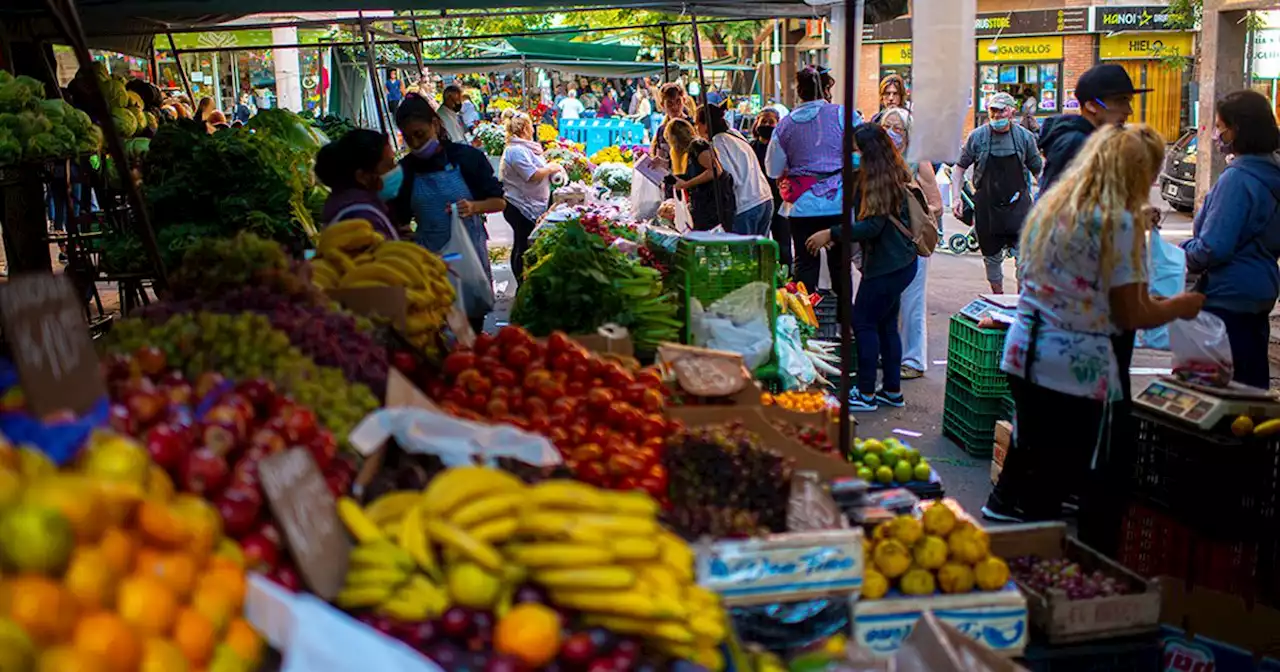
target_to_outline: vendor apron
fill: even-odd
[[[1016,246],[1022,225],[1030,211],[1032,203],[1019,156],[1015,154],[1003,157],[989,156],[975,195],[975,229],[982,254],[988,256],[1000,253],[1006,247]]]
[[[472,200],[473,196],[460,171],[451,163],[447,163],[443,170],[417,173],[414,178],[411,199],[411,208],[417,221],[416,242],[436,254],[447,245],[451,237],[452,215],[447,206],[462,200]],[[490,280],[492,275],[487,247],[487,233],[482,215],[463,218],[473,245]]]

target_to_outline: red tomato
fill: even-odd
[[[586,397],[587,404],[592,408],[598,411],[606,411],[615,400],[615,395],[609,390],[599,387],[594,387],[588,391]]]
[[[565,387],[567,395],[571,397],[581,397],[586,391],[586,387],[584,383],[572,379]]]
[[[644,418],[641,428],[641,433],[647,440],[652,439],[660,439],[666,435],[668,429],[666,420],[663,416],[656,414],[650,414]]]
[[[660,412],[665,407],[665,399],[661,392],[656,389],[648,388],[644,392],[638,405],[647,412],[652,413]]]
[[[643,384],[647,387],[654,388],[659,388],[663,386],[663,381],[660,372],[654,367],[646,367],[638,371],[635,375],[637,382]]]
[[[533,360],[533,353],[529,347],[522,345],[517,345],[508,349],[505,354],[505,362],[514,369],[519,370],[523,370],[530,365]]]
[[[550,364],[550,368],[555,371],[560,371],[567,372],[571,370],[574,365],[572,357],[568,354],[564,352],[560,352],[553,355]]]
[[[528,426],[531,431],[544,435],[550,428],[550,423],[547,416],[544,414],[530,414]]]
[[[594,461],[590,462],[580,462],[578,466],[579,467],[575,475],[577,479],[592,485],[602,485],[607,479],[609,474],[606,465],[600,461]]]
[[[508,402],[504,399],[499,397],[494,397],[489,400],[485,407],[487,414],[491,417],[497,418],[507,415],[509,412]]]
[[[546,344],[548,352],[554,355],[564,353],[573,348],[576,344],[567,334],[561,331],[553,331],[547,339]]]
[[[544,369],[535,368],[527,371],[524,376],[523,383],[525,390],[531,392],[535,392],[539,389],[543,382],[551,380],[551,373]]]
[[[654,448],[647,445],[642,445],[632,450],[632,455],[644,465],[647,467],[657,463],[659,458],[657,451]]]
[[[608,473],[618,476],[637,475],[645,469],[645,465],[633,455],[619,453],[611,455],[608,459]]]
[[[472,409],[478,412],[482,412],[486,410],[487,405],[489,401],[487,394],[473,393],[468,398],[467,406]]]
[[[565,396],[565,392],[563,386],[553,380],[551,381],[544,381],[539,387],[537,391],[538,396],[549,403]]]
[[[575,399],[568,397],[562,397],[551,402],[549,413],[556,415],[572,416],[576,412],[577,403]]]
[[[614,489],[621,491],[627,491],[644,489],[640,479],[634,476],[624,476],[616,481],[615,487]]]
[[[609,442],[610,438],[610,434],[608,428],[603,425],[597,424],[591,426],[588,430],[586,435],[589,442],[595,443],[603,446]]]
[[[492,389],[492,384],[489,379],[478,375],[468,379],[465,386],[467,390],[473,394],[478,394],[487,396]]]
[[[617,389],[624,389],[629,385],[635,382],[635,378],[626,369],[616,362],[612,362],[607,366],[604,377],[610,387]]]
[[[588,442],[578,445],[572,452],[572,457],[580,462],[585,462],[595,460],[601,460],[604,455],[603,448],[597,443]]]
[[[527,345],[533,342],[532,338],[526,330],[521,327],[512,325],[508,325],[501,328],[497,335],[497,341],[505,347],[524,344]]]
[[[516,385],[517,380],[517,376],[515,372],[505,367],[500,366],[490,372],[490,377],[495,385],[508,387]]]
[[[576,473],[580,467],[579,463],[575,460],[570,459],[566,459],[563,464],[571,473]]]
[[[577,443],[585,441],[588,434],[588,428],[585,422],[579,421],[570,426],[569,431],[569,436],[571,441]]]
[[[472,351],[464,350],[460,349],[450,353],[443,361],[442,366],[444,373],[448,376],[452,377],[457,375],[466,370],[475,366],[476,356]]]
[[[656,479],[649,476],[646,476],[639,479],[639,487],[656,499],[661,501],[667,494],[668,485],[666,479]]]
[[[621,390],[620,395],[621,400],[633,405],[639,405],[647,388],[637,383],[634,383]]]
[[[544,399],[537,397],[526,398],[524,405],[524,412],[531,417],[535,415],[540,415],[547,416],[549,411],[547,402]]]
[[[591,380],[591,374],[589,368],[585,363],[577,362],[572,365],[569,374],[570,380],[585,384]]]
[[[547,438],[558,447],[569,442],[569,431],[563,426],[553,425],[548,431]]]
[[[427,385],[426,393],[433,399],[438,400],[442,398],[449,388],[443,383],[437,380],[434,380]]]
[[[616,401],[609,405],[605,413],[605,417],[608,422],[615,427],[621,428],[626,426],[628,411],[632,408],[626,402]]]
[[[468,396],[465,390],[459,388],[455,388],[448,391],[444,396],[445,402],[450,403],[460,408],[463,408],[467,406],[469,402]]]
[[[473,349],[476,354],[481,356],[487,354],[492,348],[495,342],[495,337],[485,332],[477,334],[473,345]]]

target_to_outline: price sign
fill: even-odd
[[[16,276],[0,286],[0,324],[9,343],[31,411],[39,417],[69,409],[79,415],[107,394],[81,305],[69,280],[63,276],[29,274]]]
[[[259,466],[261,484],[276,520],[284,533],[284,538],[309,588],[319,597],[330,601],[340,590],[346,577],[350,541],[336,511],[336,502],[312,456],[303,448],[292,448],[263,459]]]

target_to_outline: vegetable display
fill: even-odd
[[[348,132],[357,128],[350,120],[336,115],[329,114],[311,120],[311,125],[318,129],[331,141],[336,141]]]
[[[22,162],[68,157],[78,153],[93,152],[100,148],[102,140],[101,129],[94,125],[88,115],[60,99],[43,100],[45,89],[43,82],[27,76],[14,77],[7,72],[0,70],[0,165],[14,165]]]

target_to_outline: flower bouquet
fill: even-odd
[[[614,195],[626,195],[630,193],[633,168],[620,162],[609,162],[600,164],[593,172],[593,182],[597,185],[607,187]]]
[[[506,141],[506,131],[496,123],[484,122],[476,126],[474,137],[482,151],[491,156],[501,156],[504,152]]]
[[[542,123],[537,126],[536,136],[538,141],[545,146],[555,143],[559,135],[558,130],[554,125]]]
[[[544,158],[549,162],[559,162],[565,170],[569,182],[589,182],[595,167],[580,151],[557,145],[545,151]]]
[[[591,161],[598,166],[608,163],[630,163],[625,158],[623,153],[617,146],[609,146],[600,150],[591,156]]]

